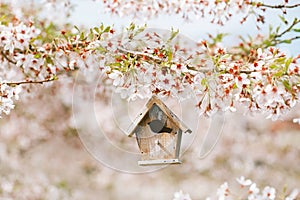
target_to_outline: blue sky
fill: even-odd
[[[223,26],[221,26],[209,23],[209,20],[203,19],[194,20],[193,22],[187,22],[183,20],[178,16],[161,15],[157,18],[151,19],[146,21],[148,27],[155,28],[163,28],[165,29],[178,28],[181,34],[187,36],[196,41],[199,41],[207,37],[207,33],[215,34],[224,32],[226,33],[230,33],[230,35],[226,41],[225,45],[232,43],[238,42],[237,38],[238,34],[244,36],[249,35],[254,36],[259,32],[255,27],[255,21],[252,16],[245,24],[241,25],[239,22],[243,15],[236,15]],[[88,27],[96,26],[102,23],[106,25],[113,25],[117,29],[128,26],[133,20],[129,17],[125,17],[121,18],[117,16],[113,16],[104,12],[104,8],[101,3],[96,3],[92,1],[84,0],[72,0],[76,5],[75,9],[71,18],[73,24],[84,25]],[[282,23],[279,19],[278,15],[282,13],[278,10],[272,10],[266,13],[266,24],[262,26],[261,33],[266,34],[269,28],[269,24],[275,27]],[[300,52],[300,41],[296,41],[288,45],[281,45],[281,48],[290,55],[298,55]],[[296,8],[288,11],[288,19],[294,19],[294,17],[300,17],[300,8]],[[135,20],[135,23],[144,25],[145,21],[139,20]],[[274,1],[269,0],[264,2],[273,2],[282,3],[278,0]],[[290,4],[296,3],[298,0],[290,0]]]

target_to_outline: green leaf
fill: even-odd
[[[82,31],[80,35],[80,40],[84,40],[85,38],[84,33]]]
[[[288,68],[293,59],[292,57],[288,59],[287,58],[285,65],[286,68]]]
[[[286,58],[287,57],[282,57],[277,59],[273,62],[280,64],[283,64],[285,62]]]
[[[96,33],[100,33],[100,31],[98,27],[94,27],[94,31],[96,31]]]
[[[280,29],[280,26],[278,26],[275,31],[275,33],[278,33]]]
[[[205,78],[204,77],[201,81],[201,85],[203,86],[207,85],[207,79]]]
[[[142,32],[144,31],[147,26],[145,23],[144,26],[138,27],[138,28],[135,33],[134,36],[136,36]]]
[[[179,29],[178,28],[175,32],[173,28],[172,27],[171,34],[171,35],[167,41],[167,43],[171,42],[178,34],[179,33]]]
[[[0,22],[4,20],[6,17],[6,15],[2,15],[0,18]]]
[[[226,33],[220,33],[218,34],[217,34],[213,40],[214,42],[214,44],[221,42],[222,42],[224,37],[230,34]]]
[[[52,59],[50,58],[52,57],[47,56],[46,58],[46,62],[47,64],[51,64],[54,65],[54,63]]]
[[[38,53],[34,55],[34,58],[39,59],[37,58],[41,58],[41,54]]]
[[[129,31],[133,31],[135,28],[135,24],[133,23],[131,23],[127,29]]]
[[[290,44],[291,44],[292,41],[289,39],[285,40],[280,41],[283,43]]]
[[[283,80],[282,82],[284,86],[288,91],[292,91],[292,89],[289,82],[287,80]]]
[[[233,88],[234,89],[238,88],[236,83],[234,83]]]
[[[109,27],[111,26],[107,26],[104,30],[103,32],[109,32],[111,28]]]
[[[300,32],[300,29],[291,29],[295,32]]]
[[[285,24],[288,24],[288,22],[285,18],[284,16],[279,15],[280,20]]]
[[[74,24],[74,28],[80,33],[80,29],[75,25]]]
[[[278,68],[278,66],[274,64],[272,64],[269,68],[273,70],[277,68]]]
[[[170,49],[167,53],[169,63],[170,61],[171,63],[173,56],[173,54],[171,50]]]
[[[117,62],[113,63],[111,63],[110,66],[121,67],[121,63]]]

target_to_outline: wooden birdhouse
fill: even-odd
[[[144,109],[130,126],[128,132],[130,137],[135,136],[138,144],[141,155],[141,161],[138,162],[139,165],[148,165],[171,164],[177,164],[182,162],[179,159],[180,149],[181,143],[182,133],[190,133],[192,132],[161,100],[155,96],[152,97],[147,103]]]

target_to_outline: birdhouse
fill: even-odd
[[[177,164],[181,163],[180,159],[179,161],[181,141],[182,137],[182,133],[190,133],[192,132],[161,100],[155,96],[153,96],[147,103],[143,111],[139,114],[134,122],[130,126],[128,132],[130,137],[135,136],[136,138],[141,155],[141,160],[137,163],[140,165],[148,165],[171,164]]]

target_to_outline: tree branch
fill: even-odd
[[[133,57],[141,58],[146,57],[147,57],[148,60],[150,60],[155,63],[160,64],[164,62],[165,62],[165,60],[152,55],[153,54],[139,52],[125,49],[126,48],[118,47],[118,49],[121,53],[128,54]],[[199,68],[192,67],[187,64],[185,64],[188,69],[200,72],[207,72],[212,71],[212,69],[203,67]],[[175,64],[175,65],[179,63],[173,62],[169,62],[170,65]],[[182,64],[181,62],[180,64]]]
[[[294,19],[293,23],[285,30],[281,33],[275,36],[275,38],[280,38],[281,37],[288,32],[292,30],[293,27],[299,23],[300,23],[300,19]]]
[[[290,42],[294,40],[300,39],[300,36],[296,36],[294,37],[289,39],[281,40],[275,40],[275,42],[274,46],[278,44],[286,43],[286,41],[290,41]]]
[[[0,51],[2,56],[9,62],[13,64],[16,64],[18,62],[11,60],[13,59],[10,59],[2,50]]]
[[[261,3],[260,4],[259,2],[258,7],[263,7],[275,9],[280,9],[285,8],[289,9],[293,8],[300,7],[300,4],[288,5],[281,4],[277,5],[272,5]]]
[[[10,82],[3,82],[0,84],[6,84],[13,87],[13,86],[25,84],[42,84],[47,82],[51,82],[56,80],[59,79],[55,76],[47,79],[41,80],[26,80],[22,81]]]

